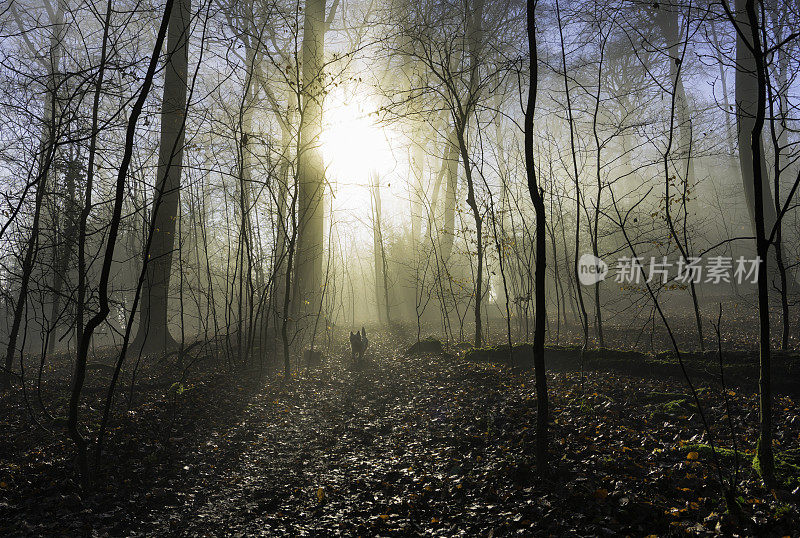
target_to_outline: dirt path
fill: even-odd
[[[401,357],[378,347],[366,366],[356,370],[334,362],[304,373],[285,385],[278,376],[248,384],[211,382],[195,385],[160,402],[144,401],[115,431],[108,450],[112,478],[93,495],[81,495],[72,482],[57,483],[69,471],[68,445],[44,467],[31,455],[12,477],[15,494],[0,498],[3,534],[60,535],[296,536],[419,535],[457,536],[662,534],[680,530],[697,534],[714,533],[725,524],[715,473],[701,444],[707,442],[693,407],[685,401],[683,383],[592,372],[582,386],[576,373],[550,374],[553,476],[541,481],[534,472],[535,396],[532,372],[444,357]],[[749,518],[744,532],[784,533],[798,525],[797,511],[762,488],[745,463],[740,486]],[[737,422],[739,446],[753,447],[757,415],[754,394],[730,395]],[[778,441],[792,447],[800,437],[797,405],[784,396],[776,400]],[[711,389],[702,398],[717,437],[728,442],[722,399]],[[17,483],[32,474],[37,478],[22,487]]]
[[[643,395],[684,391],[681,383],[648,381],[609,375],[594,377],[586,382],[587,398],[577,402],[580,388],[575,374],[553,374],[551,382],[554,423],[553,459],[558,470],[547,482],[535,478],[533,458],[535,399],[532,372],[513,373],[507,368],[443,358],[394,358],[371,362],[362,369],[326,368],[308,373],[289,387],[272,386],[256,396],[226,432],[214,432],[189,461],[180,506],[167,511],[169,526],[161,528],[185,535],[362,535],[421,534],[451,536],[505,535],[575,531],[584,536],[622,532],[644,534],[697,525],[697,533],[714,531],[721,511],[714,476],[706,464],[687,460],[681,444],[704,441],[698,418],[686,407],[662,411]],[[747,420],[752,420],[750,398],[742,396],[739,404]],[[758,492],[757,479],[747,489]]]
[[[232,522],[240,522],[243,534],[294,534],[301,528],[311,533],[421,532],[424,528],[449,534],[485,529],[493,511],[499,525],[502,511],[531,512],[526,498],[502,503],[506,486],[482,484],[483,494],[492,500],[492,508],[474,506],[465,488],[466,476],[485,461],[489,432],[499,433],[504,426],[503,411],[512,406],[524,412],[531,412],[531,387],[509,387],[509,374],[502,369],[464,364],[457,366],[445,361],[406,358],[370,363],[360,370],[326,369],[308,373],[288,389],[272,388],[255,397],[235,425],[223,434],[215,434],[187,464],[193,476],[214,474],[216,483],[227,485],[208,496],[202,480],[193,480],[171,529],[191,534],[230,532]],[[220,474],[214,470],[215,462],[237,460]]]

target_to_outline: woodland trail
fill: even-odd
[[[682,384],[601,374],[586,381],[583,399],[577,374],[551,375],[555,476],[543,481],[536,478],[534,454],[535,393],[532,373],[446,358],[396,356],[375,361],[375,355],[363,368],[327,367],[306,373],[287,387],[274,386],[256,394],[227,430],[214,432],[184,464],[189,467],[177,508],[168,511],[166,530],[186,535],[400,535],[411,534],[476,536],[576,532],[583,535],[627,533],[645,534],[692,528],[698,534],[715,532],[721,510],[712,471],[706,462],[688,461],[685,445],[706,440],[688,401],[661,402],[684,392]],[[755,425],[755,408],[749,397],[738,396],[743,419]],[[754,479],[748,487],[754,497],[760,486]],[[708,408],[712,417],[721,411]]]
[[[288,387],[269,389],[253,398],[240,420],[225,432],[216,432],[187,464],[195,477],[211,473],[216,461],[229,461],[227,468],[215,480],[228,486],[208,497],[202,493],[209,486],[202,480],[193,482],[185,496],[190,499],[203,499],[173,520],[172,529],[192,534],[227,533],[233,520],[243,522],[237,531],[246,535],[283,533],[340,534],[438,531],[446,534],[487,528],[485,506],[477,506],[465,488],[467,477],[486,457],[483,446],[489,433],[504,429],[504,412],[533,413],[533,386],[517,386],[512,395],[499,393],[509,389],[508,374],[498,368],[465,364],[460,366],[417,358],[397,358],[379,362],[371,360],[362,368],[313,371]],[[517,483],[495,490],[487,483],[482,485],[482,494],[494,499],[490,509],[500,524],[501,513],[516,509],[519,515],[531,510],[529,499],[519,498],[500,511],[501,497],[511,494]],[[530,460],[519,470],[530,479]],[[454,513],[451,503],[462,499],[460,510]]]
[[[52,477],[69,475],[68,445],[44,468],[38,462],[39,479],[5,497],[0,515],[7,516],[3,534],[78,535],[273,536],[396,535],[479,536],[570,534],[583,536],[683,532],[700,535],[716,534],[727,522],[700,422],[681,382],[590,372],[582,387],[577,372],[549,374],[552,416],[551,455],[556,469],[550,478],[538,479],[533,458],[536,401],[532,371],[469,361],[450,356],[405,357],[378,344],[360,369],[337,359],[301,373],[285,384],[278,375],[261,381],[221,383],[212,379],[196,383],[160,402],[145,401],[118,426],[108,448],[109,478],[94,495],[82,495],[70,481],[53,486]],[[797,510],[766,491],[744,462],[740,477],[746,513],[745,532],[779,533],[797,527]],[[756,435],[757,411],[755,394],[732,393],[738,444],[751,449]],[[800,436],[797,404],[786,396],[777,399],[779,442],[795,447]],[[728,442],[724,409],[717,390],[704,390],[702,400],[717,437]],[[30,456],[18,471],[34,475]]]

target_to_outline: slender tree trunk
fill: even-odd
[[[685,55],[680,52],[681,41],[679,27],[679,6],[667,6],[661,5],[656,15],[656,21],[666,42],[669,55],[669,67],[670,79],[674,83],[675,101],[675,106],[677,113],[680,149],[685,165],[683,175],[689,189],[694,190],[695,186],[695,179],[694,162],[692,158],[693,136],[692,122],[682,74]]]
[[[100,61],[94,89],[92,112],[92,129],[89,144],[89,150],[84,197],[84,202],[78,223],[78,283],[75,320],[76,326],[76,339],[79,343],[83,338],[85,303],[87,289],[86,280],[86,244],[88,219],[92,208],[92,197],[94,184],[96,151],[99,122],[99,110],[106,65],[108,41],[110,30],[112,7],[113,0],[108,0],[106,6]],[[74,380],[81,378],[85,375],[85,364],[81,365],[76,363],[76,368],[73,380],[73,391],[68,415],[74,414],[77,422],[77,406],[80,395],[81,386],[77,385]],[[79,371],[79,367],[84,368]]]
[[[545,287],[546,265],[546,220],[543,192],[537,181],[533,150],[534,126],[534,118],[538,85],[538,56],[536,34],[535,0],[527,0],[527,31],[530,56],[530,82],[524,120],[525,164],[529,192],[536,215],[535,307],[535,323],[533,349],[537,403],[536,461],[538,470],[541,475],[549,474],[550,469],[547,453],[547,445],[549,412],[544,354],[544,346],[546,319],[546,291]]]
[[[375,286],[375,299],[379,323],[387,323],[388,308],[384,297],[385,275],[383,272],[384,265],[383,260],[381,229],[381,210],[380,179],[378,174],[374,172],[370,172],[371,179],[370,184],[371,191],[372,213],[373,251],[373,259]]]
[[[597,88],[595,99],[595,104],[592,119],[592,127],[595,144],[596,158],[595,166],[596,192],[595,205],[590,226],[592,251],[595,258],[599,258],[599,224],[600,210],[604,187],[602,179],[602,146],[600,142],[598,130],[598,119],[600,107],[602,79],[602,72],[605,54],[605,48],[608,36],[603,37],[602,32],[600,36]],[[600,289],[600,281],[594,283],[594,301],[596,336],[600,347],[605,347],[605,340],[603,330],[603,326]]]
[[[694,189],[694,165],[691,157],[692,139],[692,126],[683,83],[682,70],[688,44],[688,26],[687,30],[687,41],[680,42],[678,12],[675,8],[666,7],[657,13],[656,19],[666,40],[669,53],[669,70],[673,88],[670,107],[670,124],[668,144],[663,156],[665,187],[665,214],[671,236],[684,259],[688,259],[690,255],[690,246],[687,228],[688,211],[687,194]],[[671,211],[671,198],[670,189],[672,182],[671,155],[674,139],[676,110],[681,152],[685,154],[685,171],[679,171],[675,175],[682,181],[681,196],[683,211],[683,227],[682,240],[676,229]],[[705,344],[702,321],[695,282],[690,282],[689,289],[694,312],[700,350],[705,351]]]
[[[7,345],[4,369],[0,378],[0,389],[4,390],[10,388],[10,375],[18,337],[28,297],[28,291],[31,271],[34,263],[40,228],[41,209],[46,187],[45,181],[52,163],[54,148],[50,146],[41,150],[47,154],[41,154],[37,182],[34,212],[30,235],[25,247],[25,253],[21,269],[22,273],[22,279],[18,296],[15,304],[13,320]]]
[[[758,297],[760,333],[759,344],[760,357],[759,366],[759,435],[755,459],[755,466],[767,484],[774,484],[774,456],[772,446],[773,429],[772,422],[771,360],[768,279],[768,261],[769,241],[767,231],[772,229],[776,219],[775,206],[769,200],[770,195],[763,153],[762,134],[765,118],[767,76],[761,39],[756,0],[746,0],[743,10],[737,5],[736,25],[749,42],[749,47],[740,34],[737,40],[737,103],[739,107],[739,126],[740,160],[743,176],[751,181],[745,184],[746,195],[753,201],[748,206],[754,221],[756,236],[756,251],[760,261],[758,269]]]
[[[471,163],[465,138],[466,117],[457,121],[461,124],[457,129],[457,136],[462,160],[465,170],[465,177],[467,184],[467,204],[471,210],[476,229],[476,252],[477,264],[474,311],[475,325],[474,344],[476,348],[482,346],[482,317],[481,310],[483,290],[483,278],[484,250],[482,238],[482,217],[475,196],[474,186],[471,167]]]
[[[251,309],[254,302],[254,294],[252,277],[253,259],[251,212],[252,203],[250,194],[252,178],[252,149],[253,145],[252,136],[252,91],[247,87],[248,95],[245,100],[241,118],[240,161],[239,194],[239,239],[238,244],[240,273],[238,293],[237,332],[237,350],[240,360],[248,361],[249,357],[249,352],[246,345],[248,332],[252,332],[253,328],[251,322],[245,323],[245,311]]]
[[[288,225],[288,190],[290,179],[291,148],[293,139],[292,133],[297,107],[296,93],[291,90],[288,94],[288,102],[285,122],[281,122],[281,148],[282,152],[277,181],[276,208],[277,215],[276,246],[273,269],[274,275],[274,280],[272,296],[275,313],[275,327],[280,326],[283,318],[283,303],[286,282],[290,277],[290,273],[287,267],[287,250],[290,232]]]
[[[240,106],[238,122],[239,140],[237,159],[239,166],[239,239],[237,245],[239,272],[237,319],[237,352],[240,360],[249,362],[250,346],[255,328],[253,321],[253,309],[257,302],[253,280],[254,251],[255,247],[253,224],[254,198],[252,186],[252,162],[257,141],[253,132],[253,117],[259,88],[256,71],[257,52],[249,40],[245,40],[245,60],[247,72],[243,95]],[[244,317],[248,314],[246,324]]]
[[[568,75],[566,67],[566,55],[560,11],[558,0],[556,0],[556,7],[560,37],[562,65],[570,135],[571,157],[573,168],[576,202],[575,219],[576,217],[574,248],[573,273],[580,312],[580,320],[583,331],[583,340],[582,353],[588,345],[588,317],[578,276],[578,262],[580,255],[580,243],[581,221],[580,215],[582,210],[580,181],[577,160],[577,150],[575,142],[575,131],[568,80]]]
[[[377,171],[371,171],[371,193],[373,208],[373,236],[375,288],[378,317],[381,323],[391,324],[388,281],[387,274],[387,264],[384,241],[382,233],[382,208],[380,188],[380,177]]]
[[[425,212],[423,205],[423,199],[425,191],[423,184],[424,164],[424,149],[421,142],[422,132],[421,127],[417,127],[413,132],[414,138],[411,143],[410,157],[411,175],[411,222],[412,248],[418,249],[420,244],[422,223],[422,217]]]
[[[53,231],[53,280],[51,293],[52,299],[50,324],[46,353],[51,354],[54,350],[57,337],[53,337],[51,333],[57,329],[61,303],[61,293],[68,267],[68,260],[74,244],[74,233],[75,215],[77,204],[75,197],[75,187],[78,156],[70,155],[66,174],[67,190],[67,197],[63,214],[58,208],[54,209],[54,222],[44,224]],[[49,85],[51,83],[51,92],[57,92],[60,65],[63,49],[66,26],[64,22],[64,16],[66,9],[66,1],[58,0],[53,23],[53,33],[51,37]],[[60,219],[65,219],[67,223],[63,234],[58,233]],[[50,113],[54,117],[59,112],[55,109],[58,101],[52,100],[53,107]],[[46,359],[43,354],[42,363]]]
[[[86,486],[89,482],[87,443],[77,429],[77,419],[78,401],[84,380],[89,348],[95,329],[104,322],[109,312],[108,290],[109,278],[122,215],[122,208],[128,169],[131,161],[137,123],[150,90],[158,63],[158,59],[167,32],[168,24],[175,0],[167,0],[163,16],[154,47],[140,93],[132,108],[127,125],[124,150],[116,180],[114,203],[103,260],[99,285],[99,310],[86,324],[79,342],[70,406],[69,429],[78,451],[78,468]],[[115,379],[119,372],[115,370]]]
[[[481,311],[483,294],[484,251],[482,231],[483,220],[476,200],[471,160],[467,143],[467,129],[470,117],[474,112],[480,94],[479,81],[479,73],[483,40],[483,16],[484,0],[476,0],[467,15],[467,34],[469,58],[469,92],[465,105],[459,104],[455,115],[456,137],[464,168],[467,187],[467,197],[466,201],[471,210],[476,229],[476,247],[477,267],[475,289],[475,302],[474,306],[475,328],[474,345],[479,348],[482,344],[482,315]]]
[[[439,202],[442,184],[445,175],[447,171],[447,160],[449,148],[445,143],[442,148],[442,156],[439,170],[433,182],[431,197],[427,215],[428,223],[427,235],[429,240],[434,237],[434,231],[440,232],[442,227],[433,225],[432,219],[441,220],[443,212],[439,210]],[[441,245],[441,240],[438,244],[439,248]],[[434,244],[434,249],[438,246]]]
[[[291,222],[291,234],[288,239],[287,252],[286,273],[287,277],[284,280],[283,301],[281,327],[281,335],[284,363],[284,380],[289,381],[291,374],[291,367],[290,344],[288,331],[290,319],[290,308],[292,293],[292,279],[288,277],[290,276],[294,267],[294,262],[296,250],[297,232],[298,228],[296,218],[297,211],[298,189],[297,182],[295,182],[295,189],[292,195],[291,204],[289,211]]]
[[[0,375],[0,389],[4,390],[10,387],[11,368],[27,299],[31,271],[36,258],[36,246],[39,239],[41,214],[45,195],[48,189],[48,182],[55,157],[57,130],[59,71],[63,47],[64,31],[63,17],[65,8],[63,0],[59,0],[55,14],[51,21],[53,26],[48,54],[46,62],[48,71],[44,104],[44,122],[36,169],[34,212],[30,235],[27,243],[22,266],[22,279],[11,325],[5,361],[4,370]],[[11,9],[16,9],[12,4]]]
[[[74,254],[76,242],[76,230],[80,208],[77,199],[77,185],[80,179],[80,157],[79,148],[75,147],[76,153],[71,155],[67,163],[66,182],[66,199],[62,219],[64,223],[64,229],[61,237],[54,246],[54,267],[50,327],[48,336],[47,354],[53,354],[58,336],[59,322],[62,318],[62,305],[61,298],[63,287],[70,269],[70,262]]]
[[[458,167],[459,151],[456,133],[451,129],[445,142],[445,156],[443,165],[446,178],[445,186],[444,207],[443,225],[441,233],[440,249],[442,259],[445,263],[451,254],[454,241],[455,227],[455,217],[456,197],[458,185]]]
[[[786,144],[787,131],[786,126],[786,120],[788,112],[788,85],[789,53],[783,46],[776,51],[777,58],[776,65],[778,111],[776,115],[774,107],[775,97],[772,91],[772,86],[768,80],[770,111],[770,130],[773,143],[773,175],[774,199],[776,214],[781,212],[781,183],[782,171],[781,150]],[[775,234],[774,245],[777,269],[779,274],[779,286],[781,305],[782,330],[781,339],[781,350],[787,350],[789,346],[790,328],[789,295],[790,280],[783,251],[783,219],[778,219],[775,226]],[[784,38],[782,19],[783,14],[780,10],[776,2],[772,2],[773,18],[775,29],[775,41],[781,43]],[[776,128],[775,117],[779,119],[780,125]]]
[[[727,137],[726,143],[731,157],[734,153],[734,138],[731,120],[732,108],[729,102],[729,98],[726,74],[725,73],[725,64],[716,31],[716,24],[712,19],[709,24],[715,52],[720,78],[725,118],[726,131]]]
[[[744,193],[754,232],[757,227],[756,222],[754,176],[754,156],[751,150],[751,139],[758,113],[758,83],[757,62],[741,35],[737,31],[736,56],[735,96],[737,109],[739,161],[743,181]],[[776,213],[769,184],[766,163],[763,159],[759,164],[758,175],[762,181],[759,187],[762,194],[761,211],[764,217],[765,230],[771,230],[776,220]],[[737,8],[736,23],[750,39],[750,29],[745,10]],[[759,155],[763,155],[763,143],[760,137],[757,141]]]

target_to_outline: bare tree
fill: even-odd
[[[537,180],[533,153],[534,137],[534,120],[538,82],[538,58],[536,32],[536,0],[527,0],[527,28],[530,57],[529,65],[530,71],[530,81],[524,123],[525,145],[525,165],[529,192],[536,214],[536,257],[535,280],[535,304],[534,359],[537,399],[537,419],[536,462],[540,474],[547,474],[550,469],[547,456],[548,405],[547,384],[544,357],[546,306],[545,274],[546,270],[546,217],[542,189]]]
[[[124,152],[116,180],[113,211],[111,216],[99,284],[99,309],[88,321],[83,331],[77,354],[76,374],[73,382],[72,399],[77,400],[80,395],[90,345],[94,332],[100,324],[104,322],[110,311],[109,304],[109,280],[122,214],[122,208],[128,171],[133,154],[134,139],[139,118],[152,85],[158,63],[158,59],[169,27],[170,17],[175,0],[167,0],[163,16],[144,80],[138,96],[132,108],[126,131]],[[78,451],[78,467],[85,484],[89,484],[89,473],[87,453],[87,442],[77,430],[77,401],[70,402],[70,430]]]

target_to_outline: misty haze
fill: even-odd
[[[800,3],[794,0],[242,0],[4,0],[0,2],[0,428],[0,536],[796,536],[800,527],[800,36]]]

